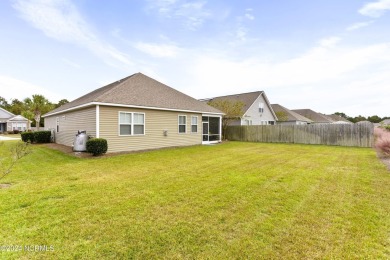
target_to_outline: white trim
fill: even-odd
[[[100,136],[100,109],[99,105],[96,105],[96,138],[99,138]]]
[[[178,134],[186,134],[187,132],[187,115],[180,115],[179,113],[178,118]],[[185,117],[185,132],[180,132],[180,125],[184,125],[182,124],[180,124],[180,117],[183,116]]]
[[[146,134],[146,118],[145,113],[140,112],[118,111],[118,136],[145,136]],[[121,126],[120,119],[120,114],[122,113],[131,114],[131,123],[129,124],[121,124],[124,125],[130,125],[131,127],[131,133],[130,135],[126,134],[127,135],[121,135],[120,132],[120,124]],[[144,123],[143,122],[144,129],[143,134],[134,134],[134,114],[141,114],[143,115]],[[137,125],[139,125],[138,123]]]
[[[152,107],[144,106],[130,105],[120,104],[110,103],[94,102],[90,102],[85,104],[73,107],[56,112],[52,113],[48,113],[42,116],[43,118],[70,111],[95,105],[112,106],[117,107],[132,108],[149,109],[153,110],[172,111],[180,112],[199,113],[204,113],[204,111],[189,110],[181,109],[174,109],[166,108]],[[219,113],[207,112],[208,114],[213,115],[224,115],[224,113]]]
[[[199,133],[198,132],[199,126],[199,120],[198,116],[193,116],[192,114],[191,119],[191,129],[190,133],[195,134]],[[196,126],[195,125],[197,126],[197,131],[195,132],[192,131],[192,126]],[[197,124],[193,124],[192,121],[193,118],[196,118],[197,122]]]
[[[201,120],[202,122],[202,130],[201,134],[202,138],[202,144],[213,144],[220,143],[222,139],[222,116],[220,115],[214,115],[206,114],[202,114],[202,117],[219,117],[219,140],[213,141],[203,141],[203,119]],[[209,121],[207,121],[208,126],[209,125]]]

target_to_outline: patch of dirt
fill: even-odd
[[[11,187],[11,184],[5,183],[1,184],[0,182],[0,189],[3,189]]]
[[[60,144],[52,143],[47,143],[49,144],[44,144],[44,146],[48,147],[48,148],[60,151],[66,154],[81,158],[90,158],[95,157],[91,154],[86,152],[74,152],[72,148],[72,147]],[[98,156],[101,157],[103,156]]]

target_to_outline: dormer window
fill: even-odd
[[[264,103],[259,103],[259,113],[263,113],[264,111]]]

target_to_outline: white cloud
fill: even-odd
[[[323,47],[327,48],[328,47],[334,47],[337,43],[341,41],[341,38],[333,36],[331,37],[325,38],[320,40],[319,43],[320,46]]]
[[[58,95],[54,93],[46,88],[32,84],[32,83],[27,82],[17,79],[4,75],[0,75],[0,84],[2,87],[1,94],[4,98],[8,99],[17,99],[22,100],[25,98],[30,97],[34,94],[39,94],[43,95],[47,98],[52,102],[57,102],[63,98]]]
[[[151,56],[161,58],[161,57],[165,58],[170,57],[168,58],[176,57],[180,51],[178,47],[174,45],[166,44],[157,44],[140,42],[134,45],[134,47],[143,52]]]
[[[246,12],[245,17],[250,20],[254,20],[255,19],[254,15],[247,13]]]
[[[205,8],[205,5],[208,3],[205,1],[196,1],[174,0],[149,0],[149,8],[156,10],[162,16],[166,18],[177,18],[182,19],[184,24],[188,29],[192,30],[196,30],[203,25],[205,20],[211,17],[211,11]]]
[[[62,61],[68,65],[75,68],[80,69],[81,67],[82,66],[77,63],[69,60],[65,58],[62,58]]]
[[[368,3],[363,6],[359,11],[359,13],[365,16],[367,16],[377,18],[383,15],[386,11],[390,10],[390,0],[378,0],[380,1],[372,2]]]
[[[108,64],[112,65],[112,61],[120,62],[122,64],[131,64],[126,55],[110,45],[102,41],[95,35],[90,27],[80,14],[77,9],[70,0],[33,0],[31,1],[19,0],[14,4],[14,8],[19,11],[23,18],[30,23],[36,28],[40,30],[49,37],[57,40],[74,44],[81,46],[87,49],[104,60]]]
[[[366,27],[372,24],[375,21],[369,21],[367,22],[363,22],[355,23],[346,28],[347,31],[352,31],[357,30],[361,28]]]
[[[169,75],[170,71],[160,72],[166,78],[172,80],[172,87],[181,87],[184,92],[197,98],[201,98],[260,90],[265,90],[272,102],[279,102],[291,108],[307,107],[328,113],[343,109],[351,115],[380,113],[385,116],[386,111],[379,111],[390,94],[389,81],[390,43],[375,44],[367,46],[351,47],[339,43],[340,39],[336,37],[328,37],[300,55],[279,61],[265,60],[261,58],[261,51],[249,58],[240,59],[229,56],[229,53],[224,51],[182,50],[182,57],[188,57],[188,61],[184,60],[179,61],[175,64],[179,71],[175,70],[175,74]],[[367,102],[377,102],[368,108]],[[177,78],[178,73],[183,78]]]

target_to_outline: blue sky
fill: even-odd
[[[390,116],[390,0],[329,0],[313,1],[305,0],[245,1],[195,0],[129,0],[125,1],[67,0],[0,1],[0,95],[8,99],[15,98],[22,99],[33,94],[43,94],[53,101],[64,98],[71,100],[102,86],[137,72],[141,72],[196,98],[202,98],[260,90],[264,90],[272,103],[278,103],[291,109],[309,108],[322,113],[344,112],[351,116],[368,115]]]

